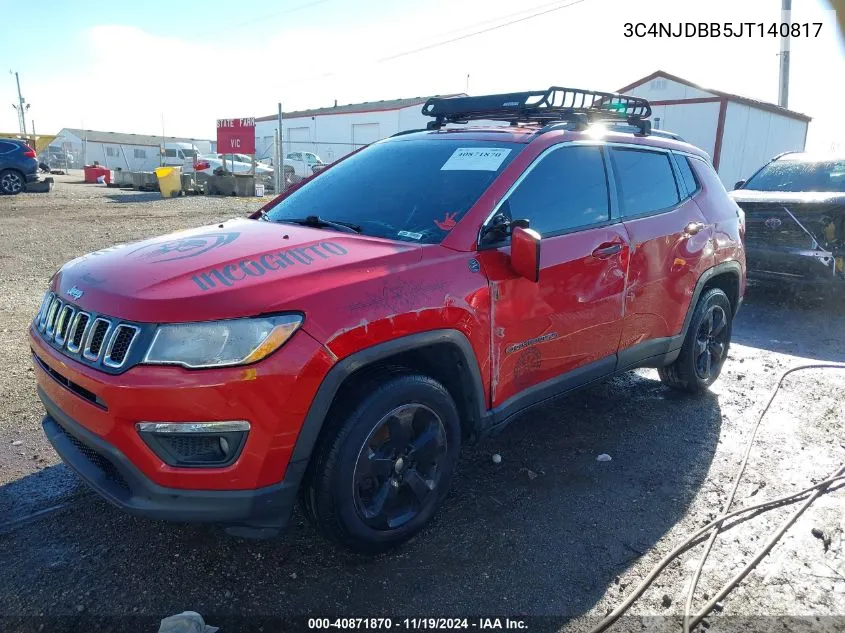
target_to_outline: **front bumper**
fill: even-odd
[[[748,248],[747,253],[748,268],[747,273],[748,278],[758,281],[784,284],[824,286],[829,285],[845,285],[845,276],[840,258],[831,253],[817,250]]]
[[[181,367],[138,365],[119,375],[107,374],[68,357],[43,340],[38,331],[29,328],[36,384],[55,407],[87,431],[117,450],[149,481],[165,489],[224,491],[254,491],[275,485],[287,478],[294,461],[308,458],[307,454],[293,456],[306,414],[319,385],[333,362],[326,350],[302,329],[281,349],[252,366],[189,371]],[[246,420],[252,425],[237,461],[228,466],[200,467],[176,467],[163,462],[136,430],[137,422],[211,422],[221,420]]]
[[[211,490],[193,490],[163,487],[153,482],[137,469],[121,451],[85,428],[62,411],[39,386],[38,393],[48,414],[41,423],[49,440],[62,459],[93,489],[113,504],[125,511],[144,518],[189,522],[212,522],[261,529],[279,530],[284,528],[289,518],[305,466],[304,462],[290,464],[284,480],[279,483],[258,489],[225,491]]]

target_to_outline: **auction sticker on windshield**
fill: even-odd
[[[441,168],[441,170],[497,171],[511,150],[504,148],[457,148]]]

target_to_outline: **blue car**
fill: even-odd
[[[25,190],[27,183],[38,181],[38,164],[35,151],[23,141],[16,139],[10,139],[0,138],[0,193],[8,195],[18,194]]]

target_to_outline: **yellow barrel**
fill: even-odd
[[[178,166],[174,167],[159,167],[154,170],[158,181],[161,194],[163,198],[167,198],[179,196],[181,192],[181,167]]]

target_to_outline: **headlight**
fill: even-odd
[[[166,325],[159,326],[144,360],[146,364],[176,364],[191,368],[219,367],[252,363],[261,360],[284,344],[294,333],[302,323],[301,315],[283,315],[278,316]]]

